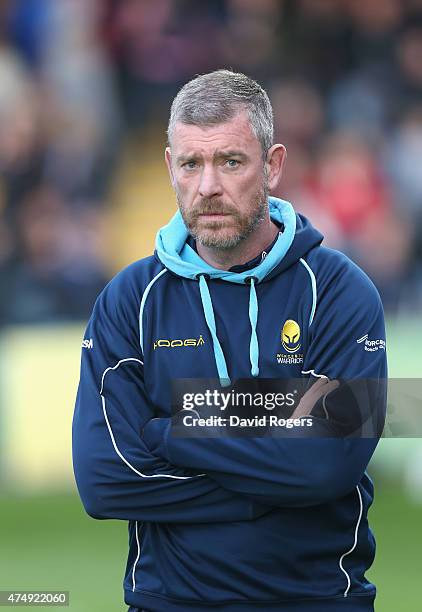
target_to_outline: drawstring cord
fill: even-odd
[[[258,364],[259,360],[259,346],[256,328],[258,315],[258,304],[255,286],[255,278],[249,276],[250,280],[249,312],[249,317],[251,325],[250,351],[251,371],[251,375],[255,377],[259,376],[259,368]]]
[[[225,387],[230,385],[231,381],[229,377],[226,362],[222,348],[217,336],[215,318],[210,293],[206,279],[208,275],[204,274],[199,274],[199,285],[200,293],[205,319],[212,338],[213,344],[214,355],[221,386]],[[249,277],[244,280],[250,283],[249,306],[249,317],[251,325],[250,351],[251,371],[251,375],[255,377],[259,376],[259,349],[258,338],[256,329],[258,314],[258,301],[255,287],[256,277]]]
[[[215,318],[211,298],[205,276],[206,275],[202,274],[199,277],[199,286],[202,304],[206,322],[212,337],[214,353],[216,364],[221,386],[225,387],[231,384],[227,369],[227,365],[225,359],[221,346],[216,333],[216,329]]]

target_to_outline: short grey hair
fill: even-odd
[[[263,157],[272,145],[274,136],[272,107],[266,91],[254,80],[243,74],[224,69],[198,76],[184,85],[173,100],[167,133],[169,144],[177,122],[185,124],[204,126],[209,126],[219,124],[233,119],[238,112],[243,109],[247,111],[251,127],[262,147]]]

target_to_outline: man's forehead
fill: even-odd
[[[231,120],[211,125],[199,125],[187,124],[180,122],[176,122],[170,143],[173,149],[178,149],[187,147],[204,146],[210,147],[215,146],[222,149],[229,149],[240,147],[247,147],[260,146],[259,142],[251,127],[249,119],[246,113],[242,112],[237,115]]]

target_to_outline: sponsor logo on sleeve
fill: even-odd
[[[369,335],[367,334],[356,340],[357,344],[361,344],[364,346],[364,350],[368,352],[375,352],[379,350],[386,350],[386,344],[385,340],[381,339],[369,339]]]

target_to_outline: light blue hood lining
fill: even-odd
[[[273,197],[269,197],[269,209],[271,218],[280,224],[284,223],[284,231],[279,233],[278,239],[266,257],[255,267],[240,273],[217,269],[205,262],[186,242],[189,234],[179,210],[174,216],[169,223],[158,232],[156,240],[156,249],[159,259],[168,270],[180,276],[193,280],[199,280],[199,288],[205,319],[212,338],[215,361],[221,385],[226,386],[231,383],[228,373],[227,365],[221,345],[218,339],[211,297],[206,279],[216,279],[239,284],[250,284],[249,309],[249,317],[251,325],[250,351],[251,375],[255,377],[259,375],[259,346],[256,328],[258,317],[258,303],[255,284],[261,282],[280,262],[284,258],[294,239],[296,228],[296,217],[293,207],[289,202]]]
[[[241,273],[232,272],[215,268],[206,262],[186,243],[189,233],[178,210],[169,223],[158,232],[155,245],[159,259],[167,269],[182,277],[197,280],[199,274],[206,274],[212,279],[219,279],[234,283],[245,284],[245,279],[252,275],[260,282],[276,267],[286,254],[293,241],[296,229],[296,217],[293,207],[289,202],[273,197],[269,197],[269,209],[271,218],[280,223],[284,224],[284,232],[280,234],[276,243],[266,257],[254,268]]]

